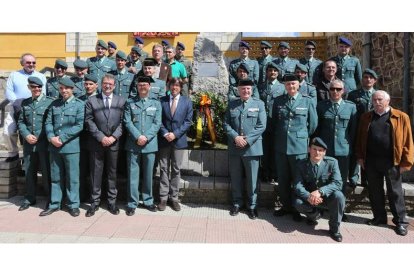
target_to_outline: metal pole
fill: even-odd
[[[77,32],[75,34],[76,39],[76,43],[75,48],[76,59],[79,59],[80,57],[80,34],[81,33]]]
[[[410,115],[409,109],[410,103],[410,97],[409,93],[410,87],[410,33],[406,32],[405,31],[403,39],[404,51],[404,64],[403,71],[404,69],[403,78],[403,111],[408,114]]]

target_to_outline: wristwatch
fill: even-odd
[[[320,189],[318,189],[319,192],[321,196],[324,196],[324,194],[322,190]]]

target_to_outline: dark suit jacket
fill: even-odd
[[[159,147],[164,147],[170,144],[164,137],[165,134],[172,131],[177,138],[172,142],[176,148],[180,149],[188,147],[186,133],[192,124],[193,109],[191,100],[187,97],[181,95],[179,99],[175,113],[173,117],[171,116],[170,101],[170,95],[162,97],[160,100],[162,109],[162,122],[161,127],[159,133]]]
[[[158,79],[165,81],[167,84],[168,82],[168,81],[172,79],[172,69],[170,65],[164,62],[162,62],[160,66],[160,71]]]
[[[105,136],[112,136],[118,140],[108,148],[112,150],[119,150],[119,140],[122,134],[122,122],[125,100],[123,97],[117,95],[113,95],[109,115],[104,112],[105,108],[103,94],[98,94],[98,95],[90,97],[87,102],[85,108],[85,119],[87,130],[89,134],[87,143],[90,151],[100,151],[106,148],[102,146],[101,141]]]

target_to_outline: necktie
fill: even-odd
[[[339,103],[334,103],[334,107],[335,113],[337,113],[339,108]]]
[[[110,110],[108,109],[110,109],[109,102],[109,97],[107,96],[105,100],[105,105],[106,109]]]
[[[313,172],[316,178],[318,171],[318,164],[314,164],[313,167]]]
[[[174,116],[177,106],[177,103],[178,97],[174,97],[173,100],[171,108],[171,115]]]

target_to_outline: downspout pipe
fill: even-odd
[[[75,46],[75,51],[76,59],[79,59],[80,57],[80,34],[81,33],[77,32],[75,34],[75,41],[76,39]]]

